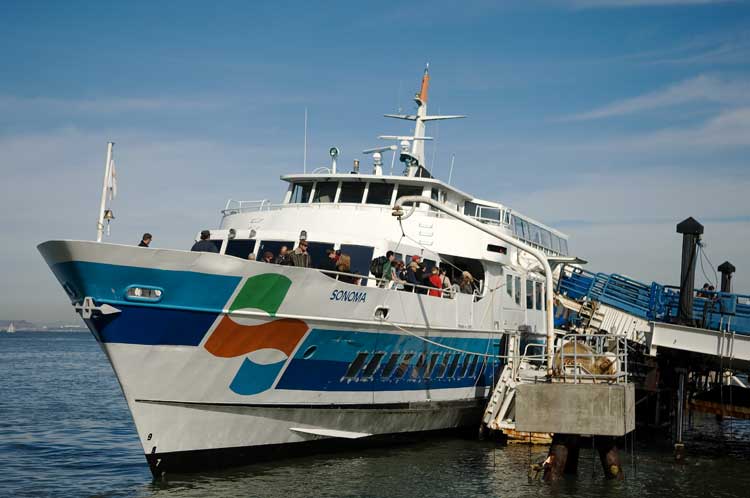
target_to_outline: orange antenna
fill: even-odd
[[[419,103],[422,105],[426,104],[428,96],[429,82],[429,63],[427,63],[423,76],[420,92],[418,96]]]

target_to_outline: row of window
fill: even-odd
[[[526,309],[546,310],[544,291],[544,284],[527,279],[525,296],[526,300]],[[506,292],[509,297],[514,299],[516,305],[521,305],[522,294],[521,283],[521,277],[508,274],[506,276]]]
[[[348,368],[341,381],[372,381],[377,374],[381,380],[399,380],[405,378],[412,381],[431,379],[452,379],[473,378],[479,375],[484,367],[484,359],[478,354],[449,352],[445,353],[418,354],[414,353],[391,353],[385,362],[386,352],[359,352]]]
[[[511,215],[511,222],[515,235],[519,238],[525,241],[542,247],[558,254],[567,255],[568,251],[567,240],[545,229],[514,215]]]
[[[292,185],[289,203],[305,204],[310,202],[315,203],[347,203],[385,205],[390,205],[399,197],[423,194],[423,187],[419,186],[378,182],[344,181],[321,181],[317,182],[299,182]]]

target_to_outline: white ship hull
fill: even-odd
[[[49,241],[38,248],[108,356],[129,405],[147,459],[154,474],[228,466],[336,445],[376,441],[382,438],[475,425],[500,362],[491,356],[501,348],[502,331],[479,327],[493,303],[475,303],[469,294],[450,299],[341,283],[316,270],[271,265],[215,254],[149,249],[87,242]],[[475,322],[467,321],[466,307],[474,308]],[[387,319],[376,319],[377,308],[387,309]]]

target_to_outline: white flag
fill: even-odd
[[[115,162],[113,158],[110,163],[110,170],[108,186],[109,196],[110,201],[115,198],[117,194],[117,181],[116,177]]]

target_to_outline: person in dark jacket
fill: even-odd
[[[150,244],[152,240],[152,235],[149,233],[144,233],[142,237],[142,239],[138,245],[140,247],[149,247]]]
[[[290,256],[291,264],[294,266],[308,268],[312,266],[311,262],[311,258],[308,252],[307,253],[308,243],[305,239],[299,241],[297,248],[292,252]]]
[[[420,285],[421,283],[418,279],[416,275],[418,268],[418,264],[416,261],[412,261],[408,266],[406,270],[405,277],[405,281],[408,283],[405,286],[405,290],[412,291],[412,293],[415,289],[415,285]]]
[[[198,252],[205,252],[218,253],[219,251],[215,244],[209,240],[210,236],[210,230],[203,230],[200,235],[200,240],[198,241],[192,246],[191,251]]]
[[[273,253],[269,251],[265,251],[264,253],[261,261],[267,263],[274,263],[274,257]]]
[[[281,246],[279,253],[275,260],[275,264],[284,265],[291,265],[291,262],[289,258],[289,252],[287,246]]]

